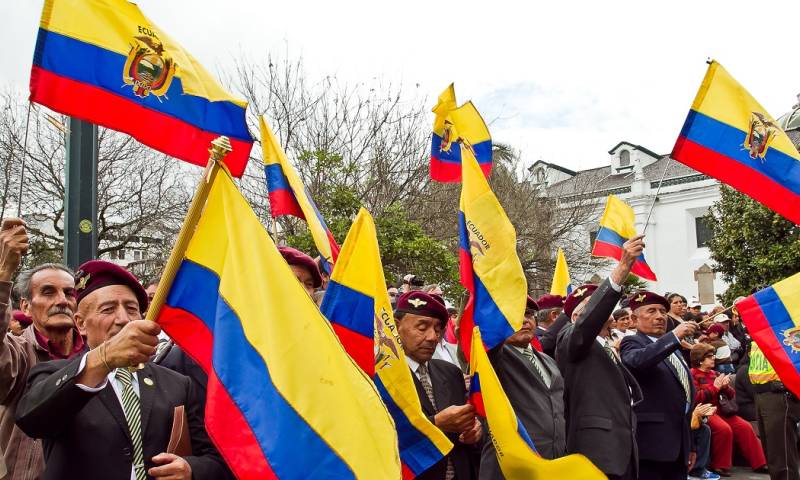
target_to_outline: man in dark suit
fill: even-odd
[[[621,295],[621,286],[644,247],[642,236],[638,236],[624,243],[622,257],[609,277],[600,286],[584,285],[575,290],[566,300],[564,310],[574,323],[566,326],[559,336],[556,349],[556,360],[565,380],[567,412],[567,449],[569,453],[582,453],[611,479],[636,479],[638,474],[638,462],[635,438],[635,418],[631,405],[641,399],[641,393],[636,382],[623,365],[608,339],[611,315]]]
[[[531,319],[526,316],[520,329],[507,339],[505,343],[496,347],[489,352],[489,357],[500,382],[516,414],[534,443],[538,452],[543,458],[552,459],[564,456],[566,452],[566,441],[563,394],[564,390],[564,381],[553,359],[531,348],[530,341],[534,334],[534,325]],[[504,479],[493,443],[486,441],[483,447],[480,470],[480,479]]]
[[[78,311],[75,315],[77,325],[91,349],[87,354],[71,359],[38,364],[32,371],[28,380],[28,389],[21,399],[17,412],[17,425],[31,437],[43,439],[46,465],[43,479],[81,478],[86,479],[128,479],[143,480],[147,477],[178,479],[231,479],[231,474],[207,436],[202,419],[201,405],[189,378],[154,364],[139,365],[154,354],[160,330],[157,324],[140,318],[147,305],[146,291],[129,272],[109,262],[91,260],[81,267],[76,280]],[[177,455],[166,453],[176,408],[182,405],[185,409],[192,454]]]
[[[670,305],[665,298],[652,292],[640,291],[629,297],[629,306],[637,325],[637,334],[623,338],[620,348],[623,362],[631,371],[641,386],[644,398],[635,408],[637,419],[637,441],[640,458],[640,480],[681,480],[686,478],[691,451],[690,426],[694,388],[690,370],[680,353],[681,340],[694,334],[697,325],[693,322],[684,322],[677,325],[671,332],[667,332],[667,311]]]
[[[423,410],[433,424],[445,433],[455,446],[446,457],[416,478],[423,480],[471,480],[477,478],[478,464],[478,451],[475,445],[482,438],[482,425],[475,415],[474,408],[466,402],[467,394],[463,374],[458,367],[444,360],[432,359],[436,346],[442,337],[448,316],[444,303],[435,296],[419,291],[405,292],[398,300],[395,316],[399,334]]]

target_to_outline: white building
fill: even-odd
[[[712,204],[720,198],[718,182],[672,159],[667,155],[659,155],[641,146],[621,141],[608,152],[610,165],[576,172],[540,160],[530,167],[536,182],[544,186],[548,196],[556,197],[565,205],[581,202],[594,210],[586,224],[575,226],[574,235],[590,249],[597,231],[607,196],[612,193],[631,205],[636,215],[636,230],[646,233],[645,258],[658,277],[658,282],[649,282],[648,287],[657,292],[679,292],[688,298],[697,297],[704,304],[714,303],[716,294],[723,293],[727,286],[713,271],[713,263],[706,245],[711,233],[705,221]],[[608,274],[611,269],[603,269],[596,273],[602,277]],[[660,181],[662,186],[654,204]],[[652,205],[652,213],[648,223],[647,218]],[[585,278],[572,281],[587,281],[591,279]]]

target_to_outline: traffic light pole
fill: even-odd
[[[69,129],[66,142],[66,167],[64,211],[64,262],[73,270],[86,261],[96,258],[97,250],[97,181],[98,131],[97,126],[70,116]]]

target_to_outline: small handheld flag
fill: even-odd
[[[574,454],[554,460],[547,460],[540,457],[530,436],[520,421],[507,397],[484,349],[479,327],[473,328],[472,351],[470,358],[470,370],[472,374],[470,385],[469,401],[475,408],[476,413],[487,420],[490,439],[495,448],[499,465],[505,478],[510,479],[536,479],[561,478],[575,480],[601,480],[607,478],[585,456]]]
[[[563,250],[560,247],[558,250],[556,264],[553,278],[551,286],[550,293],[554,295],[559,295],[565,298],[571,293],[572,289],[568,268]]]
[[[736,307],[741,316],[749,334],[758,345],[786,387],[796,395],[800,395],[800,273],[787,278],[736,303]]]
[[[470,351],[473,325],[480,326],[487,349],[503,342],[521,327],[527,300],[527,281],[516,248],[516,231],[490,187],[471,151],[462,147],[463,167],[463,179],[460,200],[459,224],[460,232],[460,281],[470,294],[461,318],[460,329],[460,343],[465,354]]]
[[[441,460],[452,449],[452,444],[442,432],[429,421],[423,412],[404,352],[399,340],[383,272],[374,222],[367,210],[361,208],[346,238],[331,277],[321,308],[324,315],[328,318],[348,353],[373,380],[396,425],[404,479],[414,478]]]
[[[339,247],[313,200],[305,188],[299,176],[291,164],[266,121],[261,116],[260,123],[263,159],[271,210],[273,218],[283,215],[290,215],[306,220],[309,229],[315,244],[321,256],[323,269],[330,274],[339,253]]]
[[[487,126],[472,102],[468,102],[460,107],[457,106],[453,83],[440,96],[437,104],[433,109],[435,116],[432,138],[430,172],[432,179],[441,182],[457,182],[461,181],[462,158],[460,144],[471,150],[486,177],[490,175],[492,164],[492,142]]]
[[[635,215],[631,207],[614,195],[609,195],[603,215],[600,221],[600,227],[593,246],[592,255],[599,257],[608,257],[620,261],[622,254],[622,249],[624,242],[636,236],[635,223]],[[642,254],[636,261],[631,269],[632,273],[646,280],[657,281],[656,275],[650,268]]]
[[[701,172],[714,177],[747,195],[795,223],[800,225],[800,155],[788,137],[760,104],[717,62],[713,60],[709,67],[671,154],[673,158]]]
[[[209,142],[222,135],[229,137],[233,150],[224,160],[233,176],[242,176],[253,144],[245,119],[246,102],[231,95],[191,55],[146,17],[136,4],[123,0],[45,0],[30,77],[30,100],[59,112],[129,134],[140,142],[173,157],[201,166],[207,163]]]

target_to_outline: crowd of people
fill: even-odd
[[[800,403],[784,386],[756,344],[751,342],[735,308],[717,306],[707,312],[678,293],[659,294],[642,290],[625,296],[622,286],[645,243],[641,236],[625,242],[622,258],[602,283],[581,285],[565,297],[550,294],[528,299],[521,329],[487,353],[518,419],[544,459],[555,459],[573,453],[583,454],[610,479],[713,479],[730,475],[735,458],[756,472],[768,472],[772,479],[798,479],[797,434]],[[225,479],[233,476],[204,429],[204,410],[207,378],[200,367],[160,331],[159,324],[143,319],[158,284],[144,286],[126,269],[107,261],[91,260],[74,272],[62,264],[49,263],[18,271],[29,242],[25,226],[20,219],[5,219],[0,230],[0,308],[4,313],[0,333],[0,479]],[[444,300],[442,289],[410,274],[388,289],[398,331],[424,414],[455,444],[452,452],[417,478],[441,480],[504,479],[495,444],[467,398],[469,372],[458,344],[459,312]],[[321,304],[328,278],[316,260],[294,248],[280,247],[281,254],[308,293]]]

